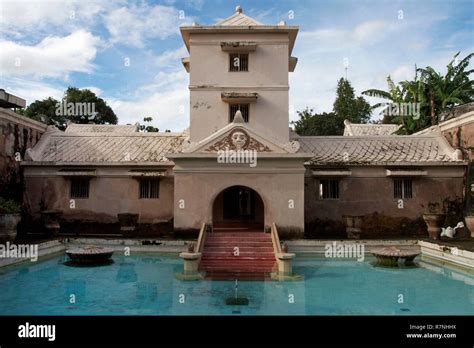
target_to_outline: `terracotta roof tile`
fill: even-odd
[[[311,153],[315,154],[311,161],[314,164],[328,164],[332,163],[363,164],[397,163],[421,163],[458,162],[453,155],[454,150],[445,141],[440,135],[434,136],[395,136],[349,137],[343,136],[321,137],[301,137],[297,138],[300,144],[299,152]]]

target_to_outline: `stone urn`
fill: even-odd
[[[352,239],[360,239],[362,222],[363,220],[363,216],[344,215],[346,216],[343,216],[343,221],[346,228],[347,238]]]
[[[438,240],[441,232],[441,229],[444,223],[446,216],[446,214],[440,213],[425,213],[424,215],[423,213],[423,218],[427,226],[429,237],[434,240]]]
[[[21,219],[21,214],[17,213],[18,214],[0,214],[0,242],[12,241],[16,238],[17,232],[17,226]]]
[[[60,230],[60,219],[62,216],[62,211],[58,210],[44,210],[46,211],[41,211],[42,223],[45,228],[50,236],[57,236]]]
[[[133,236],[133,232],[135,231],[138,224],[139,216],[139,214],[129,213],[119,213],[117,215],[120,226],[120,230],[124,236],[131,237]]]
[[[474,216],[470,215],[472,216],[465,216],[464,220],[465,222],[465,228],[466,226],[469,232],[470,232],[470,236],[474,238]]]

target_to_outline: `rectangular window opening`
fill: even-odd
[[[394,179],[394,198],[397,199],[412,199],[413,197],[413,188],[412,179]]]
[[[340,195],[339,194],[339,180],[335,179],[331,179],[329,180],[320,180],[319,194],[321,199],[339,199]]]
[[[85,199],[89,198],[89,193],[90,179],[88,178],[72,178],[70,182],[70,198],[81,199]]]
[[[248,123],[249,121],[249,104],[229,104],[229,118],[230,122],[233,122],[235,115],[235,113],[239,110],[241,111],[244,121],[244,122]]]
[[[233,53],[229,54],[229,71],[231,72],[235,72],[248,71],[248,54],[246,53]]]
[[[140,180],[139,189],[139,198],[142,199],[154,199],[159,198],[159,194],[160,180],[158,179],[142,179]]]

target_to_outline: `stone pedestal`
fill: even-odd
[[[133,237],[133,233],[135,230],[138,223],[139,218],[139,214],[129,213],[119,213],[117,215],[120,226],[120,230],[125,237]]]
[[[17,232],[17,226],[21,219],[21,214],[0,214],[0,242],[7,241],[12,241],[16,238]]]
[[[362,222],[363,220],[363,216],[359,216],[345,215],[347,216],[343,216],[343,221],[346,228],[347,238],[352,239],[360,239]]]
[[[465,216],[465,228],[466,226],[470,233],[470,236],[474,238],[474,216]]]
[[[423,214],[423,218],[427,226],[429,237],[434,240],[438,240],[440,236],[442,226],[445,220],[445,214],[434,213],[431,213],[427,214]]]
[[[295,255],[294,253],[281,253],[277,255],[278,271],[279,275],[283,275],[286,276],[291,275],[293,274],[292,267],[292,260],[294,259]]]
[[[53,210],[49,211],[43,211],[41,212],[42,220],[44,226],[48,232],[49,235],[53,236],[57,236],[60,230],[60,219],[62,215],[62,211],[56,210]]]
[[[201,253],[196,253],[182,252],[181,254],[180,252],[180,256],[184,261],[184,274],[187,275],[193,275],[198,273],[198,269],[200,257],[201,257]]]

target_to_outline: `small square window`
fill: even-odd
[[[413,187],[412,180],[410,179],[394,179],[394,198],[397,199],[412,199],[413,197]]]
[[[70,198],[79,199],[85,199],[89,198],[89,193],[90,179],[88,178],[72,178],[70,182]]]
[[[232,72],[248,71],[248,55],[246,52],[245,54],[241,53],[232,53],[230,54],[229,55],[229,71]]]
[[[139,189],[139,198],[142,199],[154,199],[159,198],[159,193],[160,181],[157,179],[142,179],[140,180]]]
[[[335,180],[334,179],[330,180],[320,180],[320,191],[319,193],[320,199],[339,199],[339,180]]]
[[[235,115],[235,113],[239,110],[241,111],[244,121],[244,122],[248,123],[249,121],[249,104],[229,104],[229,118],[230,122],[233,122]]]

